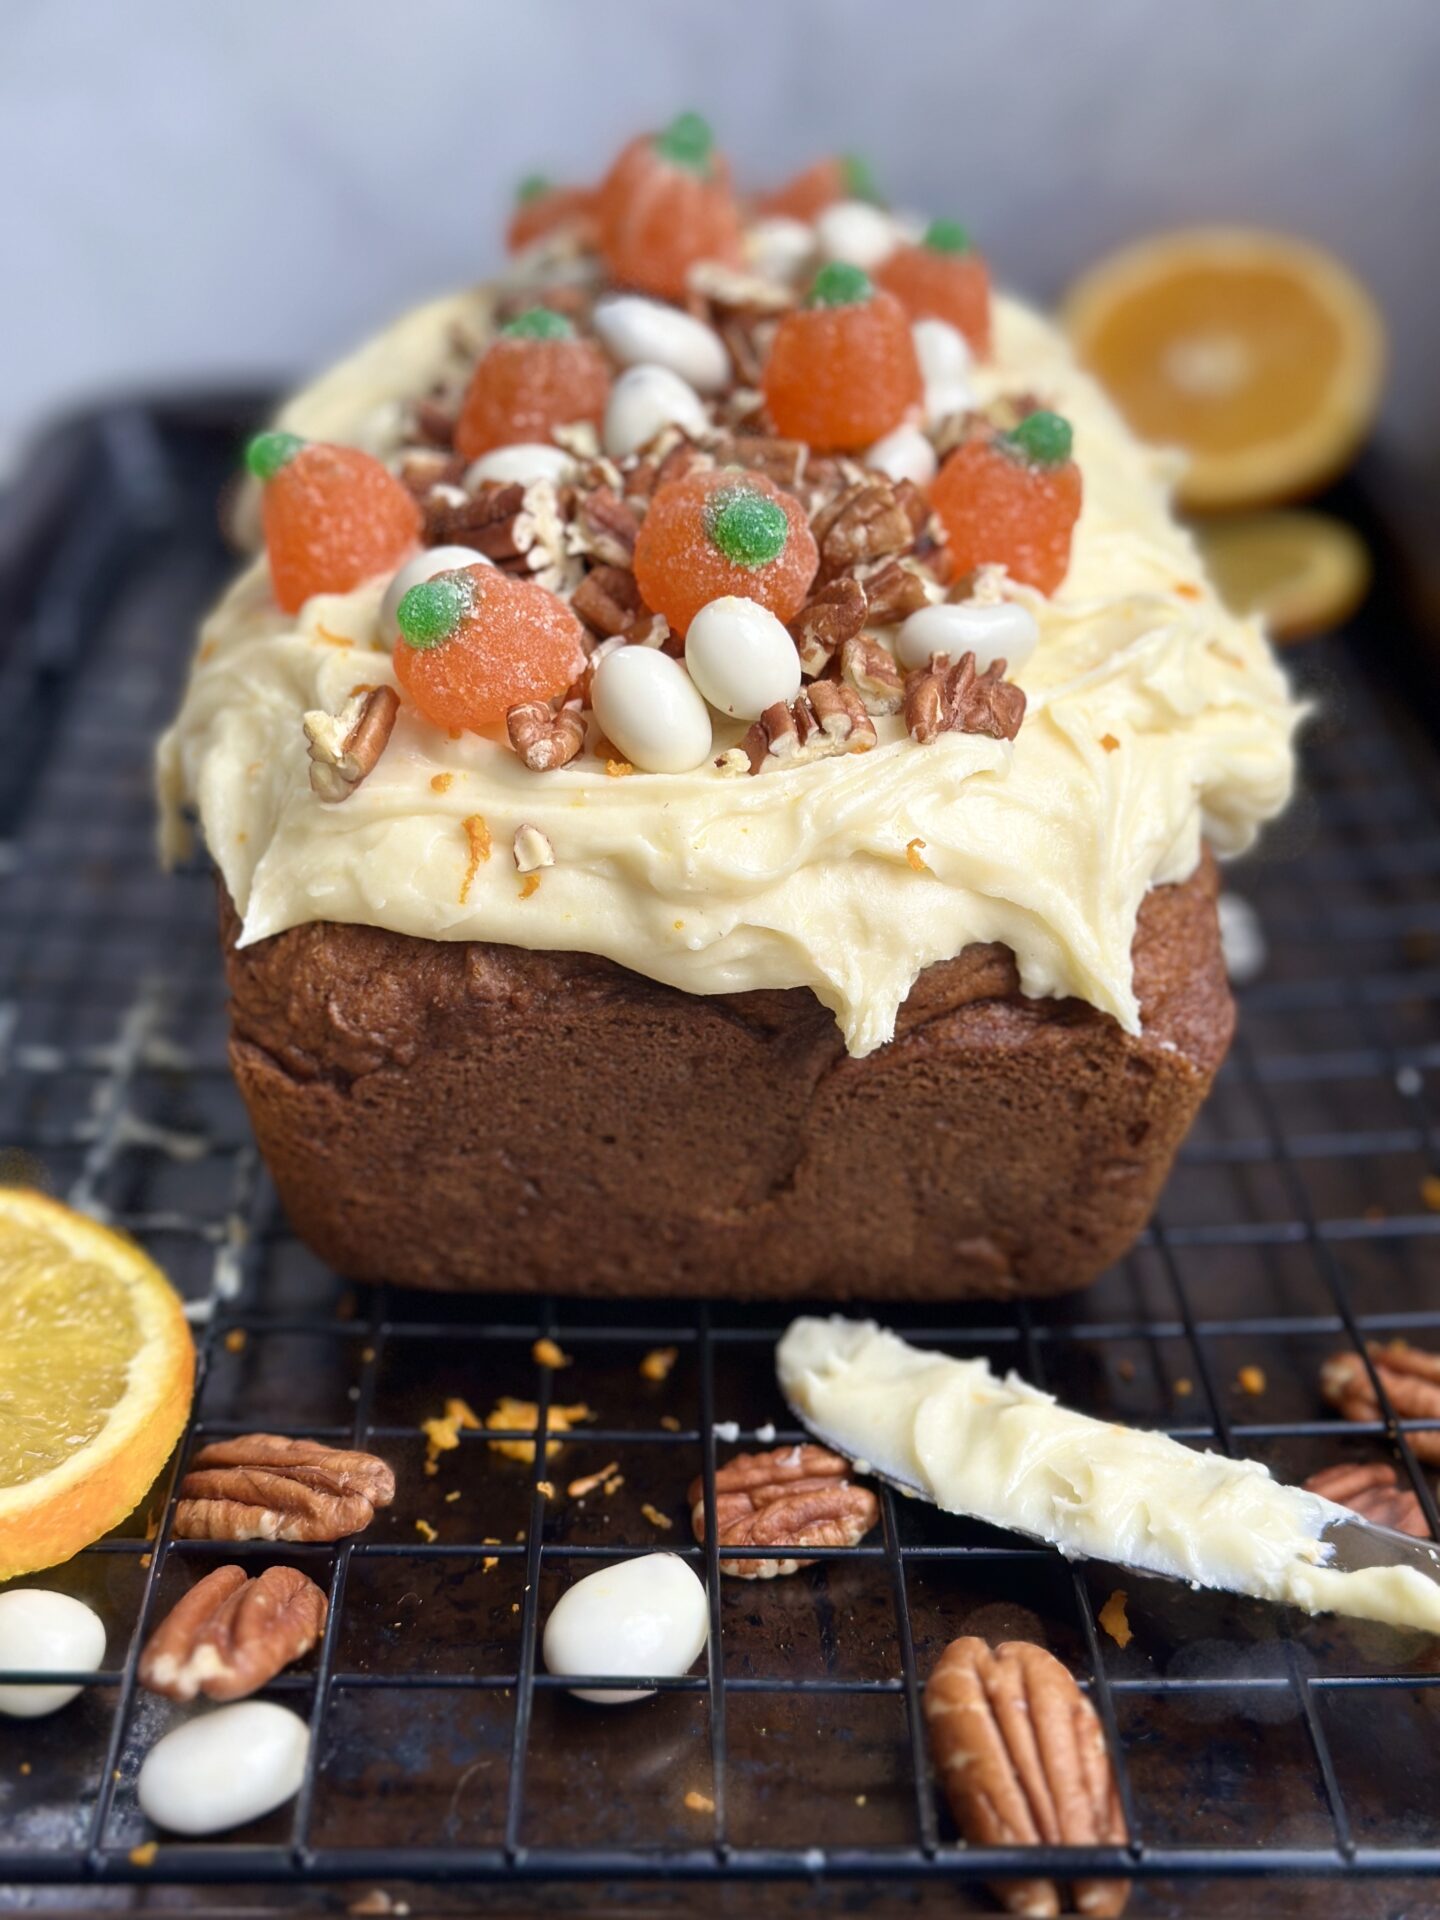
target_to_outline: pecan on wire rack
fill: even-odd
[[[395,1491],[394,1474],[385,1462],[370,1454],[272,1434],[255,1433],[213,1443],[200,1450],[180,1484],[173,1529],[177,1538],[329,1542],[364,1529],[372,1522],[376,1508],[390,1505]]]
[[[878,1522],[878,1503],[872,1491],[852,1483],[850,1463],[830,1450],[806,1443],[765,1453],[740,1455],[716,1470],[717,1543],[723,1547],[847,1547],[855,1545]],[[798,1558],[720,1558],[721,1573],[744,1579],[765,1579],[790,1574],[813,1562]],[[703,1478],[695,1479],[688,1490],[694,1538],[703,1543],[707,1531]]]
[[[1440,1419],[1440,1356],[1398,1338],[1387,1343],[1369,1342],[1366,1349],[1394,1413],[1402,1419]],[[1376,1422],[1382,1417],[1372,1380],[1359,1353],[1348,1349],[1326,1361],[1321,1370],[1322,1395],[1347,1421]],[[1406,1431],[1405,1439],[1417,1459],[1430,1464],[1440,1463],[1440,1431]]]
[[[1383,1462],[1338,1464],[1313,1474],[1304,1483],[1305,1489],[1353,1511],[1368,1522],[1418,1537],[1429,1538],[1429,1530],[1418,1496],[1412,1488],[1401,1485],[1395,1466]]]
[[[148,1639],[139,1660],[138,1677],[146,1689],[183,1703],[202,1695],[216,1701],[234,1701],[252,1694],[315,1645],[323,1631],[328,1609],[326,1594],[297,1568],[276,1565],[251,1578],[237,1565],[213,1568],[174,1608]]]

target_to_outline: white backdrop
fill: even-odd
[[[1387,434],[1423,453],[1440,428],[1440,285],[1434,214],[1440,191],[1440,0],[740,0],[0,0],[0,453],[57,409],[114,386],[246,377],[287,378],[316,364],[417,296],[481,274],[493,261],[512,182],[528,169],[592,178],[622,137],[692,104],[710,113],[747,181],[777,178],[819,150],[864,148],[897,199],[965,219],[1010,283],[1048,297],[1102,248],[1150,228],[1211,216],[1271,223],[1313,235],[1346,254],[1381,295],[1397,339]]]

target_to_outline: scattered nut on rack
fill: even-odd
[[[327,1596],[315,1582],[294,1567],[270,1566],[252,1579],[237,1565],[215,1567],[189,1591],[151,1635],[140,1656],[138,1678],[148,1690],[185,1703],[201,1694],[215,1701],[233,1701],[252,1694],[315,1645],[323,1631],[328,1609]]]
[[[212,1443],[197,1453],[180,1486],[173,1527],[176,1538],[193,1539],[329,1542],[369,1527],[376,1510],[393,1502],[395,1487],[393,1472],[384,1461],[371,1454],[273,1434],[254,1433]]]
[[[827,1449],[807,1443],[760,1454],[740,1454],[716,1471],[717,1539],[720,1547],[854,1547],[879,1520],[878,1500],[869,1489],[852,1483],[850,1462]],[[796,1557],[739,1558],[720,1556],[721,1573],[744,1579],[767,1579],[793,1573],[814,1562]],[[707,1532],[703,1477],[696,1477],[688,1491],[695,1538],[703,1543]]]

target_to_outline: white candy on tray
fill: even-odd
[[[99,1670],[103,1663],[107,1637],[104,1623],[90,1607],[69,1595],[43,1588],[18,1588],[0,1594],[0,1671],[78,1672]],[[59,1710],[83,1690],[75,1684],[38,1685],[0,1684],[0,1714],[18,1718],[38,1717]]]
[[[184,1722],[164,1735],[146,1756],[138,1775],[137,1794],[141,1810],[154,1825],[173,1833],[195,1836],[224,1831],[250,1822],[281,1805],[299,1791],[311,1737],[306,1722],[288,1708],[270,1702],[250,1700],[227,1705]]]
[[[573,1675],[662,1678],[685,1675],[706,1644],[708,1611],[704,1586],[687,1563],[674,1554],[656,1553],[626,1560],[583,1577],[565,1591],[553,1609],[544,1629],[543,1652],[547,1669],[558,1676]],[[612,1707],[648,1698],[654,1689],[574,1689],[576,1698]]]

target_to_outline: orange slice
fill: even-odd
[[[1298,640],[1338,625],[1357,609],[1369,586],[1371,566],[1368,550],[1358,534],[1344,522],[1314,511],[1289,510],[1239,516],[1202,523],[1195,530],[1206,567],[1226,604],[1239,615],[1261,614],[1276,640]]]
[[[193,1390],[194,1350],[180,1299],[157,1267],[126,1238],[30,1189],[0,1189],[0,1580],[60,1563],[97,1539],[134,1510],[162,1468],[183,1429]]]
[[[1383,319],[1369,293],[1340,262],[1320,248],[1290,237],[1242,228],[1216,227],[1184,230],[1143,241],[1106,258],[1071,287],[1062,312],[1082,360],[1096,373],[1143,440],[1182,447],[1191,461],[1178,495],[1183,505],[1198,511],[1267,504],[1308,493],[1343,469],[1373,422],[1381,387],[1385,348]]]

